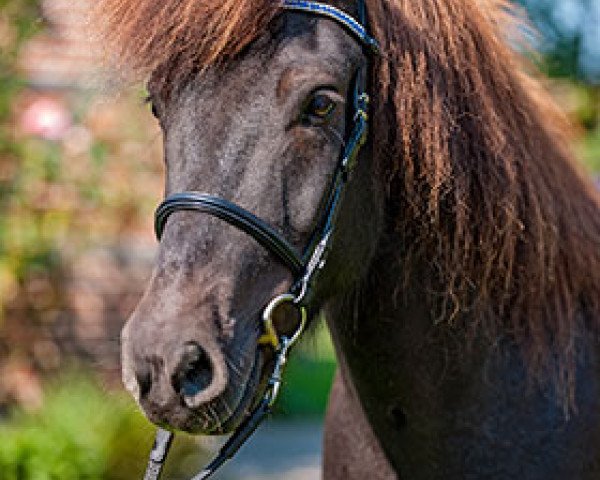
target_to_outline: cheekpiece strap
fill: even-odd
[[[376,40],[368,34],[364,26],[357,22],[354,18],[343,11],[337,8],[327,4],[319,2],[300,0],[283,0],[283,9],[290,10],[301,11],[325,16],[334,20],[346,28],[369,50],[375,53],[379,53],[379,46]]]

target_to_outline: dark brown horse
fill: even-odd
[[[372,67],[370,89],[373,99],[371,134],[348,185],[334,233],[332,251],[316,289],[316,306],[324,308],[341,365],[331,395],[325,435],[325,477],[329,479],[377,478],[432,479],[600,479],[600,376],[598,330],[600,319],[600,200],[591,183],[579,171],[568,151],[564,122],[503,40],[506,32],[516,32],[507,3],[489,0],[367,0],[369,24],[383,51]],[[205,191],[234,201],[274,225],[298,248],[305,245],[322,208],[321,200],[339,155],[353,76],[367,60],[357,42],[334,21],[282,10],[275,0],[101,0],[100,9],[112,52],[136,78],[148,76],[152,103],[164,133],[167,194],[186,190]],[[253,240],[213,217],[177,211],[166,226],[154,272],[146,293],[123,331],[124,382],[152,421],[193,432],[218,433],[229,431],[240,422],[260,389],[261,373],[271,360],[268,352],[257,347],[261,311],[268,299],[289,287],[290,274]],[[331,3],[355,16],[355,3],[350,0]]]

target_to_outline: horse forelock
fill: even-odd
[[[160,81],[183,76],[234,56],[264,31],[269,22],[281,7],[280,1],[272,0],[183,0],[158,2],[154,0],[99,0],[92,11],[91,18],[99,37],[110,57],[127,76],[135,81],[144,80],[157,71],[165,73]]]
[[[520,344],[533,372],[554,378],[567,408],[573,407],[576,354],[574,347],[583,315],[596,324],[600,319],[600,202],[598,193],[581,173],[569,154],[567,124],[506,42],[507,32],[518,33],[521,27],[509,2],[502,0],[366,0],[370,26],[384,53],[375,62],[373,85],[375,112],[372,131],[382,174],[388,179],[388,207],[395,217],[394,232],[401,258],[409,273],[425,266],[433,274],[425,288],[440,321],[457,324],[468,318],[465,328],[482,331],[492,338],[509,332]],[[138,80],[167,65],[170,79],[232,57],[263,32],[282,4],[273,0],[224,0],[161,2],[150,0],[99,0],[96,10],[109,51]],[[399,277],[399,285],[411,280]]]

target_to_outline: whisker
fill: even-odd
[[[211,414],[216,423],[219,430],[223,429],[222,428],[222,423],[218,415],[215,410],[214,410],[210,404],[208,404],[206,405],[208,410]]]
[[[195,419],[199,420],[201,422],[203,430],[208,428],[209,419],[208,416],[204,410],[196,410],[192,409],[190,410]]]
[[[228,417],[232,417],[234,414],[233,410],[229,404],[224,398],[220,397],[219,396],[219,400],[220,402],[223,406],[228,416]]]

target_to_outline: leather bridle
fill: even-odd
[[[269,413],[278,396],[282,372],[290,348],[303,333],[307,319],[307,313],[315,280],[326,261],[339,208],[350,174],[354,168],[360,150],[367,138],[369,97],[367,93],[368,64],[358,70],[353,86],[352,119],[326,199],[323,217],[318,223],[304,252],[300,254],[275,228],[243,208],[225,199],[204,193],[188,192],[172,194],[160,204],[155,213],[155,234],[160,241],[170,214],[179,211],[195,211],[216,217],[237,228],[253,238],[292,272],[294,281],[289,291],[272,299],[263,312],[264,333],[259,340],[260,344],[272,347],[275,353],[274,367],[268,381],[266,391],[256,407],[237,428],[212,462],[191,480],[200,480],[208,478],[226,461],[234,455]],[[318,2],[298,0],[283,0],[282,9],[324,16],[335,21],[353,35],[364,48],[368,58],[379,51],[377,41],[368,34],[365,0],[358,0],[358,12],[357,19],[330,5]],[[174,433],[160,428],[157,433],[144,479],[153,480],[159,479]],[[298,319],[295,331],[291,334],[278,334],[274,321],[274,313],[282,304],[293,304],[298,311]]]

